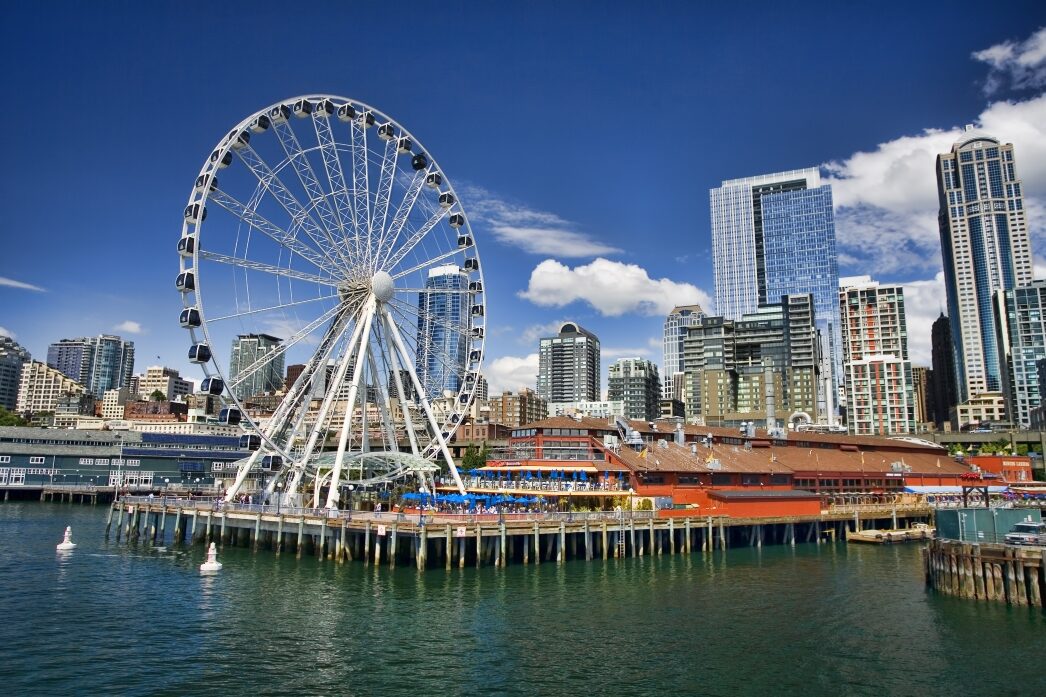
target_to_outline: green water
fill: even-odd
[[[148,546],[103,541],[106,507],[32,503],[0,504],[0,690],[4,694],[241,694],[454,695],[458,694],[615,695],[1046,695],[1046,618],[1042,611],[937,596],[925,589],[917,546],[863,547],[836,545],[743,549],[700,555],[428,572],[316,561],[228,548],[220,555],[225,569],[215,577],[200,577],[203,548],[162,552]],[[66,556],[54,552],[66,524],[72,524],[78,548]]]

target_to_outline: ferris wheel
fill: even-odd
[[[427,487],[442,458],[459,490],[464,490],[447,444],[469,409],[478,385],[485,337],[485,305],[481,262],[466,214],[449,180],[417,139],[390,117],[361,102],[331,95],[308,95],[279,102],[244,119],[219,141],[200,171],[184,212],[176,286],[184,302],[179,321],[192,338],[188,358],[206,373],[200,391],[220,402],[219,422],[243,427],[240,446],[253,452],[239,464],[227,501],[253,481],[269,496],[312,496],[313,505],[337,506],[342,489],[415,476]],[[284,382],[283,366],[294,366]]]

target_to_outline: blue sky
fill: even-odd
[[[537,337],[559,320],[574,319],[601,336],[605,363],[624,355],[643,355],[660,362],[661,317],[675,303],[714,304],[707,189],[729,178],[821,165],[835,187],[841,272],[906,283],[913,358],[928,361],[928,323],[943,307],[932,156],[948,148],[961,124],[974,123],[1017,146],[1038,268],[1046,268],[1046,7],[1040,2],[966,3],[783,3],[701,6],[697,3],[313,2],[305,10],[287,3],[4,2],[0,15],[6,157],[0,180],[4,211],[0,260],[0,328],[42,359],[50,341],[115,331],[137,342],[139,370],[161,361],[198,378],[184,357],[188,339],[176,325],[180,301],[173,285],[181,212],[201,163],[223,134],[250,113],[289,96],[321,91],[362,100],[391,115],[418,137],[460,191],[484,261],[490,334],[485,371],[496,389],[534,384]]]

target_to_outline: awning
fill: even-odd
[[[907,486],[902,488],[902,492],[924,494],[952,494],[961,495],[964,487],[958,486],[941,485],[939,486]],[[988,486],[987,488],[989,493],[1001,493],[1007,491],[1009,487],[1005,486]],[[976,490],[983,489],[984,487],[977,485],[966,488]]]

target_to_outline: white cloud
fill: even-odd
[[[943,129],[930,128],[917,135],[905,136],[880,144],[873,151],[856,153],[842,160],[825,163],[836,207],[837,235],[841,271],[883,274],[906,272],[911,275],[934,273],[941,265],[937,212],[935,158],[938,153],[948,152],[961,133],[959,128]],[[1015,146],[1018,175],[1023,181],[1029,219],[1046,198],[1046,94],[1025,101],[992,103],[975,120],[983,131]],[[1029,228],[1032,233],[1041,233],[1046,227],[1033,221]],[[1033,241],[1033,248],[1046,249],[1045,238]]]
[[[931,366],[931,325],[942,312],[947,313],[945,289],[943,272],[938,272],[933,279],[912,281],[903,283],[906,325],[908,337],[909,357],[913,366]]]
[[[622,250],[593,239],[587,234],[576,230],[574,224],[553,213],[534,209],[518,203],[507,201],[480,187],[470,186],[463,189],[463,201],[473,219],[484,224],[498,241],[519,248],[528,253],[573,258],[580,258],[617,253]]]
[[[651,315],[664,315],[677,305],[700,304],[705,308],[711,308],[713,304],[709,295],[694,285],[676,282],[666,278],[651,279],[645,269],[637,265],[598,258],[590,263],[571,268],[553,259],[544,260],[532,271],[527,288],[518,295],[540,306],[563,307],[576,301],[586,302],[603,315],[615,317],[628,313]]]
[[[973,53],[971,57],[988,65],[990,69],[984,87],[985,94],[992,94],[1006,87],[1008,82],[1011,89],[1032,89],[1046,86],[1046,26],[1039,29],[1023,41],[1006,41]]]
[[[483,368],[482,372],[488,383],[490,395],[499,394],[506,390],[517,391],[525,387],[534,389],[539,366],[539,357],[536,352],[523,357],[511,356],[503,356],[493,360]]]
[[[130,320],[126,320],[114,326],[113,330],[120,332],[131,334],[139,334],[143,333],[142,325],[138,322]]]
[[[568,320],[562,319],[558,319],[541,324],[531,325],[525,328],[520,336],[520,340],[524,343],[530,344],[538,341],[539,339],[557,334],[562,324]]]
[[[5,336],[10,338],[13,340],[17,338],[15,333],[0,325],[0,336]]]
[[[44,288],[31,284],[4,277],[0,277],[0,286],[9,287],[19,289],[29,290],[39,292],[47,292]]]

